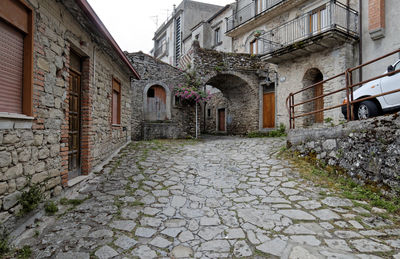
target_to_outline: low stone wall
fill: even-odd
[[[363,121],[356,121],[333,127],[314,129],[301,129],[291,130],[288,135],[287,143],[291,150],[299,152],[302,155],[307,155],[315,153],[317,158],[333,166],[338,166],[346,170],[348,175],[358,182],[365,182],[388,187],[392,193],[399,192],[400,184],[400,112],[392,115],[384,116]]]
[[[143,126],[143,139],[145,140],[158,139],[173,139],[182,138],[182,137],[184,133],[183,132],[179,132],[177,131],[178,127],[175,123],[161,122],[145,122]]]

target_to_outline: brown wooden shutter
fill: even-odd
[[[22,100],[23,78],[23,73],[24,65],[23,61],[24,49],[24,35],[14,27],[0,19],[0,112],[18,113],[22,114]]]
[[[115,79],[113,79],[112,98],[112,124],[120,124],[120,118],[121,110],[120,112],[121,106],[121,86],[119,82]]]

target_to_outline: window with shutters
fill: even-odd
[[[0,91],[0,112],[7,113],[24,114],[32,117],[32,98],[33,64],[33,18],[32,9],[21,0],[1,0],[0,3]]]
[[[112,124],[115,125],[120,125],[121,123],[121,84],[117,79],[113,78],[112,87]]]

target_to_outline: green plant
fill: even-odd
[[[24,191],[21,195],[18,200],[22,207],[21,213],[22,215],[30,212],[37,208],[39,204],[42,200],[43,198],[43,194],[41,190],[39,185],[35,184],[33,185],[26,191]]]
[[[22,259],[27,259],[31,257],[32,253],[31,249],[28,245],[24,246],[21,250],[20,248],[17,252],[17,258]]]
[[[71,205],[75,206],[79,205],[83,203],[85,199],[71,199],[64,198],[60,199],[60,204],[65,205]]]
[[[324,122],[328,124],[330,124],[331,127],[335,126],[333,122],[333,119],[329,117],[328,117],[324,119]]]
[[[48,202],[47,202],[44,207],[47,214],[52,215],[54,215],[58,210],[58,208],[56,204],[52,201]]]
[[[7,232],[3,229],[0,233],[0,255],[4,255],[10,251],[9,244],[8,236]]]
[[[247,137],[252,138],[272,137],[282,137],[286,136],[286,127],[282,122],[277,130],[273,130],[268,132],[252,132],[248,133]]]

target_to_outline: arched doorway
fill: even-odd
[[[235,74],[225,73],[218,73],[206,81],[206,85],[211,88],[212,92],[214,91],[213,97],[206,105],[204,109],[204,121],[207,125],[202,125],[206,132],[212,133],[245,134],[258,130],[259,122],[259,101],[258,82],[257,80],[257,85],[251,85],[251,80],[246,77]]]
[[[304,89],[305,88],[312,85],[317,83],[323,81],[323,75],[321,71],[317,68],[312,68],[307,70],[302,80],[303,84]],[[315,97],[323,95],[323,84],[321,83],[308,90],[303,93],[303,100],[307,100]],[[324,102],[323,98],[320,98],[304,105],[304,113],[324,109]],[[319,112],[312,115],[313,116],[308,116],[305,120],[305,125],[310,125],[314,123],[323,123],[324,119],[323,112]]]
[[[145,90],[145,96],[144,119],[147,121],[161,121],[169,119],[167,109],[167,93],[164,87],[159,85],[153,85],[146,89]]]

